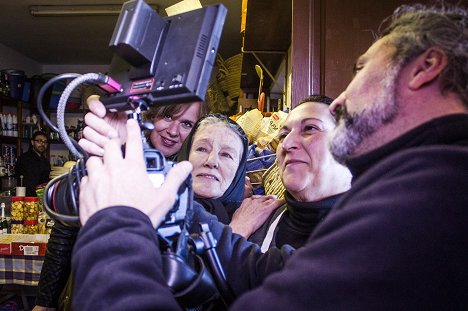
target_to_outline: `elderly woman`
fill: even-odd
[[[242,128],[235,122],[222,114],[209,114],[199,120],[187,138],[179,152],[178,161],[188,160],[193,165],[192,183],[196,201],[200,203],[208,212],[217,216],[218,220],[225,224],[229,224],[235,211],[241,206],[249,205],[251,209],[273,210],[280,206],[282,201],[278,200],[273,196],[256,196],[243,201],[245,185],[246,161],[248,150],[248,140]]]
[[[313,230],[326,216],[337,200],[350,188],[352,176],[348,169],[335,161],[328,148],[327,141],[327,135],[336,127],[336,121],[327,109],[333,100],[325,96],[317,96],[313,95],[303,100],[291,111],[279,133],[279,144],[277,148],[277,164],[279,168],[281,179],[287,191],[285,195],[286,204],[277,209],[265,222],[266,214],[260,215],[262,209],[253,211],[250,205],[244,205],[237,211],[231,224],[233,231],[238,233],[261,246],[262,252],[272,247],[280,247],[286,243],[296,248],[303,246]],[[263,226],[257,229],[264,222]]]
[[[244,132],[238,124],[222,114],[208,114],[197,122],[185,141],[177,157],[178,161],[188,160],[193,164],[192,180],[193,190],[195,194],[195,200],[203,205],[207,211],[215,215],[223,223],[228,224],[234,212],[241,204],[244,194],[248,140]]]

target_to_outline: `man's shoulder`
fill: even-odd
[[[355,206],[362,205],[363,201],[372,206],[376,204],[380,206],[409,207],[413,210],[441,206],[450,206],[454,208],[466,207],[468,203],[468,196],[465,195],[468,188],[468,147],[464,146],[444,145],[434,145],[406,149],[391,155],[382,160],[360,176],[353,184],[350,192],[341,202],[340,206],[348,204]],[[361,203],[356,205],[356,198]]]
[[[405,175],[412,173],[415,174],[424,172],[430,175],[451,175],[456,176],[460,174],[466,174],[468,167],[468,146],[454,145],[432,145],[428,146],[421,146],[402,150],[394,153],[381,160],[365,172],[360,179],[375,179],[380,180],[385,177]]]

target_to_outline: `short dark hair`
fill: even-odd
[[[46,139],[48,138],[47,134],[45,132],[41,131],[37,131],[35,132],[34,132],[31,139],[34,140],[38,137],[36,136],[42,136],[46,137]]]
[[[313,94],[315,95],[310,95],[300,101],[296,106],[296,107],[304,103],[309,102],[316,102],[325,104],[329,106],[333,101],[334,99],[324,95],[319,95]]]

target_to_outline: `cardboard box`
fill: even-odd
[[[28,236],[16,239],[11,244],[11,255],[37,256],[44,256],[47,248],[47,242],[50,235],[44,234],[36,234],[32,235],[26,235]]]
[[[10,255],[11,253],[11,242],[0,241],[0,255]]]
[[[0,237],[0,255],[10,255],[11,253],[11,246],[12,242],[18,239],[24,238],[28,236],[24,234],[1,234]]]

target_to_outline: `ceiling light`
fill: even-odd
[[[29,7],[31,15],[37,17],[52,17],[75,16],[108,16],[119,15],[121,10],[122,6],[121,4],[108,4],[104,5],[38,5]],[[157,11],[157,7],[154,5],[150,6]]]

